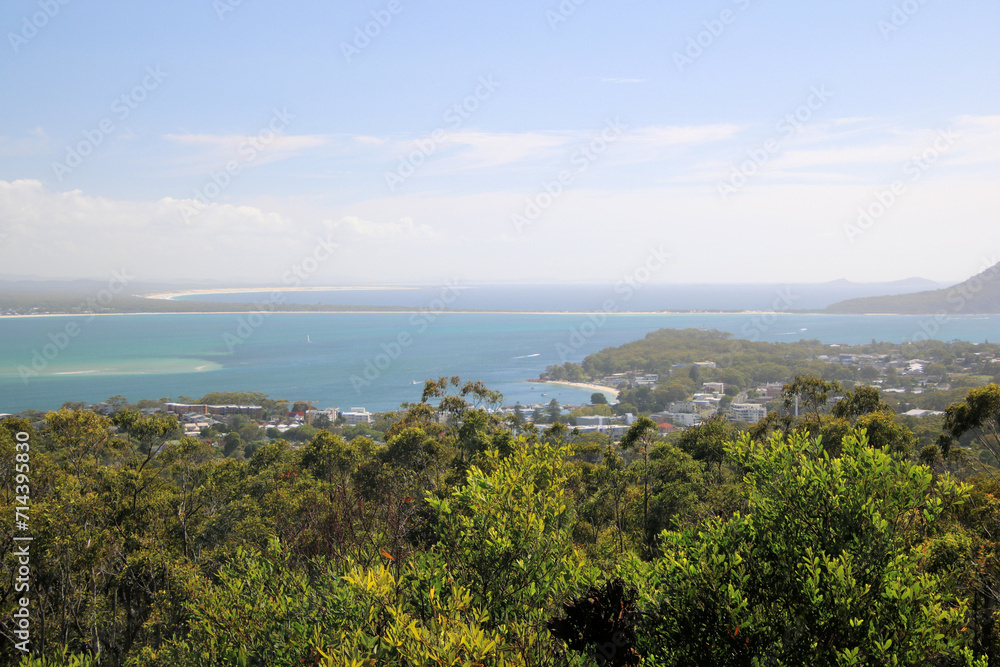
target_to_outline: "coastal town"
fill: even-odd
[[[490,405],[486,410],[510,422],[543,430],[561,422],[572,437],[601,433],[617,443],[640,416],[653,420],[660,436],[681,432],[715,418],[746,427],[765,419],[771,411],[796,411],[782,402],[783,389],[793,376],[740,386],[717,378],[704,381],[691,392],[646,410],[620,401],[620,397],[655,396],[679,376],[691,387],[690,377],[728,377],[715,360],[672,364],[667,373],[638,370],[613,373],[580,381],[554,378],[564,374],[562,367],[551,367],[538,378],[526,381],[539,398],[538,402]],[[197,438],[222,449],[226,455],[250,456],[262,443],[285,439],[293,449],[304,445],[321,429],[335,429],[349,435],[367,435],[379,442],[387,429],[405,413],[405,409],[384,412],[370,411],[363,406],[319,407],[316,401],[272,400],[261,394],[218,393],[205,398],[227,398],[231,401],[197,401],[141,400],[131,404],[121,396],[94,404],[67,403],[65,407],[81,408],[107,416],[129,407],[145,416],[166,415],[178,422],[177,434]],[[934,349],[936,356],[918,357],[898,347],[868,353],[857,347],[829,345],[813,359],[822,366],[821,377],[844,380],[848,387],[865,384],[878,388],[902,418],[940,417],[955,391],[962,392],[970,372],[995,374],[1000,368],[996,351],[981,351],[962,356],[951,350]],[[560,404],[543,390],[549,385],[565,385],[593,391],[589,404]],[[17,415],[0,415],[42,418],[42,413],[31,411]],[[436,416],[443,424],[450,416],[440,410]],[[827,402],[832,406],[842,395],[831,395]]]

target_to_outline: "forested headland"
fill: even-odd
[[[943,316],[949,316],[961,314],[1000,314],[1000,263],[995,263],[967,280],[947,288],[904,294],[850,299],[832,304],[825,309],[828,313],[849,314],[880,313],[905,314],[931,314]]]

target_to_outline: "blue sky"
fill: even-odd
[[[962,279],[996,261],[1000,191],[1000,45],[1000,5],[984,0],[621,2],[603,0],[485,3],[386,1],[345,3],[202,0],[124,4],[98,0],[8,0],[0,10],[0,76],[4,91],[0,129],[0,274],[100,278],[124,268],[139,280],[250,281],[275,284],[304,258],[319,258],[307,284],[542,281],[607,282],[629,274],[655,249],[671,258],[651,279],[660,282],[798,282],[831,280]]]

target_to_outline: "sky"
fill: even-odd
[[[282,285],[561,282],[602,283],[637,274],[664,283],[887,281],[915,277],[958,282],[996,262],[1000,228],[1000,5],[993,0],[722,0],[701,1],[517,0],[487,3],[399,0],[327,3],[316,0],[187,0],[123,3],[106,0],[6,0],[0,7],[0,276],[214,282]]]

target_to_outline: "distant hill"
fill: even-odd
[[[824,312],[840,314],[855,314],[878,313],[901,314],[1000,314],[1000,262],[991,267],[963,282],[947,288],[886,296],[857,298],[841,301],[828,306]]]

